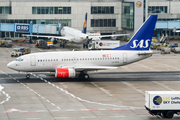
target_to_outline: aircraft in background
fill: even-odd
[[[75,78],[77,75],[82,78],[87,79],[89,78],[88,71],[101,70],[111,69],[115,69],[121,66],[136,62],[149,57],[154,53],[150,51],[150,47],[154,31],[157,18],[157,15],[151,15],[146,21],[139,29],[134,35],[128,43],[124,45],[110,50],[98,51],[77,51],[55,52],[47,52],[35,53],[21,56],[16,59],[8,64],[6,65],[10,68],[17,71],[26,72],[55,72],[55,77],[60,78]],[[26,74],[26,78],[30,78],[30,74]]]
[[[95,39],[105,37],[123,36],[126,36],[130,34],[122,34],[106,35],[90,36],[86,34],[87,22],[87,12],[85,15],[84,25],[83,23],[83,29],[82,31],[69,27],[65,26],[61,28],[60,32],[61,36],[53,36],[37,35],[25,35],[25,34],[22,36],[31,37],[35,37],[40,38],[38,37],[45,38],[51,38],[51,41],[55,41],[54,43],[57,43],[57,41],[54,40],[56,39],[60,39],[61,41],[60,47],[65,47],[64,44],[64,42],[68,42],[78,44],[82,44],[86,42],[87,42],[88,39]]]
[[[174,27],[173,32],[180,32],[180,30],[176,30],[176,27]]]

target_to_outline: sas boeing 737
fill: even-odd
[[[125,36],[130,34],[119,34],[107,35],[91,36],[90,36],[86,34],[87,24],[87,13],[86,13],[84,22],[83,26],[83,30],[82,31],[69,27],[65,26],[61,28],[60,32],[61,36],[52,36],[36,35],[22,35],[24,36],[31,37],[29,36],[40,38],[38,37],[45,38],[51,38],[52,42],[53,41],[56,39],[61,39],[62,43],[61,41],[60,48],[61,46],[64,47],[64,41],[66,42],[78,44],[82,44],[86,42],[89,39],[97,39],[97,38],[99,39],[103,37],[108,37],[121,36]],[[55,43],[57,43],[56,41]]]
[[[157,18],[157,15],[151,15],[146,21],[139,29],[134,35],[128,43],[124,45],[110,50],[98,51],[79,51],[57,52],[53,52],[35,53],[21,56],[16,59],[8,64],[7,66],[12,69],[17,71],[26,72],[55,72],[55,77],[60,78],[74,78],[77,76],[87,79],[89,78],[88,71],[100,70],[111,69],[115,69],[119,67],[142,60],[151,56],[154,52],[150,51],[150,46],[152,39],[152,38],[154,31]],[[31,76],[27,73],[26,78],[28,78]]]

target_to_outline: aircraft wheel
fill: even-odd
[[[84,79],[87,79],[85,80],[89,79],[89,75],[88,74],[84,74]]]
[[[30,78],[30,74],[26,74],[26,79],[29,79]]]

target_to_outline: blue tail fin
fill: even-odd
[[[87,22],[87,12],[85,15],[84,25],[83,23],[83,29],[82,33],[86,34]]]
[[[110,50],[149,50],[152,39],[152,38],[154,31],[157,19],[157,15],[151,15],[144,23],[134,35],[128,43],[122,46],[112,49]]]

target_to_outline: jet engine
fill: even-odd
[[[75,78],[76,74],[75,69],[69,68],[57,68],[55,71],[55,77],[60,78]]]

